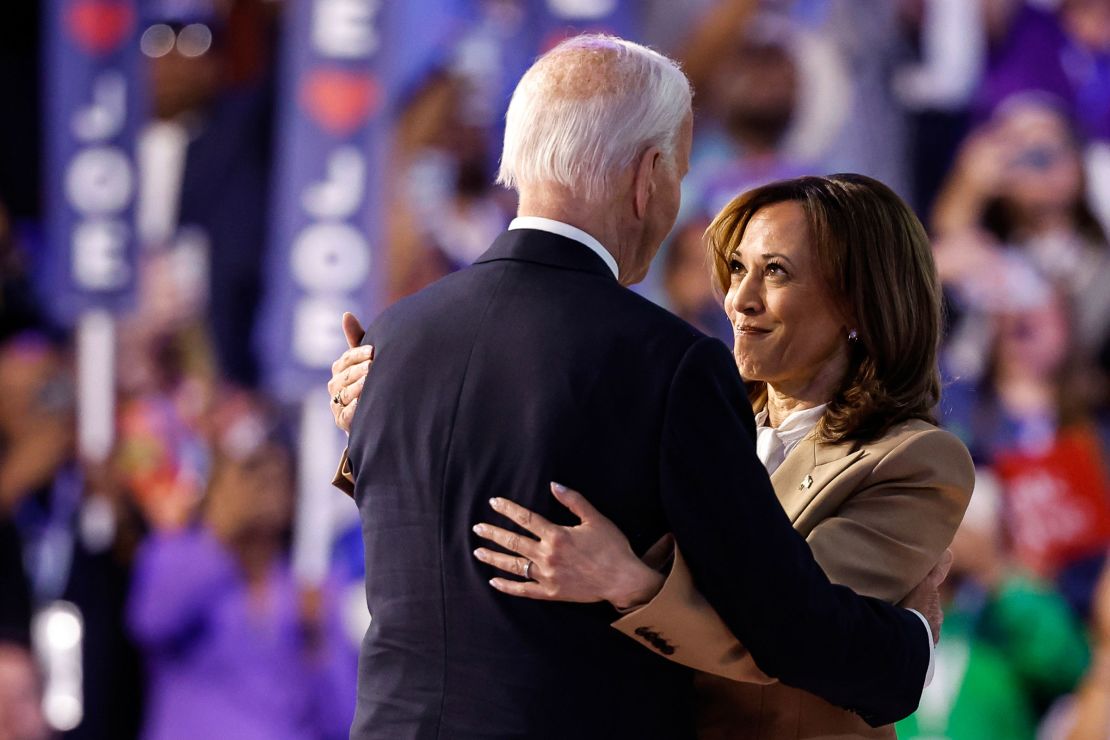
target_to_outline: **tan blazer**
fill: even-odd
[[[879,440],[869,444],[818,444],[811,434],[794,448],[771,478],[777,495],[796,530],[806,537],[815,557],[832,582],[848,585],[858,593],[898,603],[923,579],[950,544],[970,499],[974,475],[970,454],[956,437],[921,420],[899,425]],[[618,620],[613,627],[678,662],[705,672],[698,675],[699,739],[782,740],[800,738],[894,738],[893,725],[873,730],[858,716],[802,691],[771,680],[759,668],[696,589],[680,552],[676,552],[675,562],[662,591],[649,603]]]

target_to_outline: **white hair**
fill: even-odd
[[[537,60],[517,84],[508,109],[498,183],[516,189],[541,184],[559,184],[590,200],[609,196],[614,177],[652,145],[661,147],[669,166],[674,166],[679,131],[691,110],[692,88],[676,62],[646,47],[613,36],[582,35],[565,40]]]

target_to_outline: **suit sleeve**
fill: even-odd
[[[969,454],[957,438],[939,429],[916,434],[883,457],[858,491],[832,516],[816,526],[806,539],[818,564],[833,582],[843,584],[860,593],[896,603],[924,578],[953,538],[970,498],[975,475]],[[681,553],[677,551],[674,564],[660,593],[644,606],[625,615],[612,626],[633,639],[642,639],[644,629],[670,635],[674,644],[674,653],[666,657],[689,667],[738,681],[765,683],[769,680],[693,584],[692,577]]]
[[[930,656],[923,625],[916,615],[872,598],[860,597],[845,587],[833,586],[817,564],[805,541],[793,530],[754,451],[754,428],[750,406],[729,352],[716,340],[702,339],[694,343],[679,364],[668,395],[660,449],[661,498],[671,529],[694,577],[694,584],[733,634],[747,647],[758,666],[768,675],[858,713],[873,727],[897,721],[917,709]],[[656,636],[656,643],[665,645],[665,636]]]
[[[833,516],[821,522],[810,533],[807,540],[816,559],[832,582],[848,584],[859,592],[894,603],[903,599],[928,573],[951,542],[968,505],[974,481],[974,468],[965,447],[953,436],[941,430],[931,430],[915,434],[885,456],[877,465],[860,490],[844,503]]]

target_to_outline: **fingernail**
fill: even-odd
[[[567,487],[562,484],[556,482],[552,482],[551,485],[553,491],[559,493],[564,493],[568,490]]]
[[[375,353],[375,347],[372,345],[367,345],[369,349],[368,356],[371,361],[374,359]]]
[[[473,526],[472,530],[477,534],[483,534],[485,529],[482,524],[478,524]]]
[[[491,507],[495,509],[499,509],[501,505],[501,499],[495,497],[489,499],[489,503]]]
[[[482,549],[480,548],[473,551],[474,557],[480,560],[485,560],[485,555]]]

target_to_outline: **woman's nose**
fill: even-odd
[[[732,315],[755,315],[763,311],[763,302],[760,290],[756,280],[747,276],[731,286],[726,296],[726,311]]]

